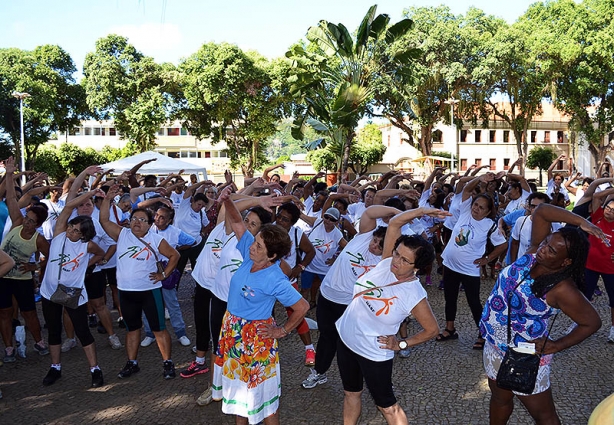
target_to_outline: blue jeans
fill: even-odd
[[[166,289],[162,288],[162,293],[165,306],[169,311],[171,325],[177,338],[180,338],[186,335],[185,324],[182,315],[177,296],[177,289]],[[153,333],[150,328],[149,324],[146,317],[144,317],[143,322],[146,336],[153,338],[155,338]]]

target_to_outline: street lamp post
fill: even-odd
[[[23,100],[27,98],[31,97],[31,95],[27,93],[23,92],[16,92],[16,91],[12,93],[13,97],[14,97],[20,100],[20,127],[21,133],[20,146],[21,156],[20,154],[21,160],[21,171],[24,172],[26,168],[25,167],[25,140],[24,136],[23,113]],[[25,185],[26,181],[26,177],[24,173],[22,176],[22,184]]]
[[[455,131],[455,137],[456,171],[460,171],[460,158],[459,147],[458,128],[454,120],[454,109],[455,105],[459,103],[460,101],[456,99],[450,98],[443,102],[451,106],[451,122],[454,127]]]

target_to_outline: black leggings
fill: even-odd
[[[337,351],[337,342],[339,338],[335,323],[343,314],[347,307],[346,305],[335,303],[327,299],[320,293],[318,299],[316,310],[316,316],[318,325],[319,335],[316,352],[315,365],[316,372],[320,374],[326,373],[330,367]]]
[[[468,303],[474,320],[478,327],[480,322],[483,306],[480,300],[480,276],[469,276],[452,270],[445,266],[444,267],[443,279],[444,283],[445,311],[446,321],[454,321],[456,318],[458,297],[460,285],[463,284],[466,298]]]
[[[194,302],[194,317],[196,333],[196,346],[198,351],[208,351],[211,338],[210,316],[211,308],[211,302],[213,295],[210,290],[204,288],[197,284],[196,283]]]
[[[44,318],[48,328],[48,339],[49,345],[60,345],[62,332],[62,316],[64,307],[43,297],[42,300],[42,309]],[[87,346],[94,343],[94,338],[91,333],[88,325],[87,302],[75,309],[65,308],[74,326],[75,333],[83,347]]]
[[[223,319],[227,309],[227,302],[221,300],[214,295],[213,296],[211,302],[211,312],[210,314],[211,336],[213,344],[212,349],[214,353],[217,352],[218,345],[221,329],[222,329]]]
[[[204,237],[199,244],[193,247],[180,251],[180,258],[177,265],[177,269],[182,275],[189,259],[193,271],[195,267],[197,259],[203,248],[205,243]],[[176,286],[179,287],[179,281]]]

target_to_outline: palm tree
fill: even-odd
[[[327,143],[334,145],[336,151],[341,153],[338,172],[345,173],[348,167],[351,142],[354,138],[357,124],[366,113],[368,104],[373,101],[375,86],[383,77],[393,82],[406,78],[407,65],[421,54],[419,50],[405,44],[397,43],[413,26],[411,19],[404,19],[391,26],[389,16],[385,14],[376,15],[377,6],[373,5],[368,11],[361,23],[354,38],[343,24],[333,24],[323,20],[317,25],[309,28],[307,35],[308,45],[295,44],[285,55],[294,62],[289,76],[290,90],[300,104],[292,136],[302,140],[304,125],[310,125],[326,135]],[[311,147],[321,145],[317,143]]]

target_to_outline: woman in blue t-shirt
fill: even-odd
[[[226,206],[226,220],[231,226],[239,242],[237,248],[242,254],[244,261],[231,278],[227,306],[220,336],[215,367],[212,399],[223,399],[222,412],[237,415],[237,423],[280,423],[277,415],[281,386],[277,339],[286,336],[301,322],[309,308],[308,304],[292,286],[282,270],[280,260],[290,251],[291,241],[286,231],[274,225],[264,225],[254,237],[249,231],[234,203],[229,198],[230,188],[220,194],[219,201]],[[278,327],[270,314],[276,301],[293,310],[285,325]]]

